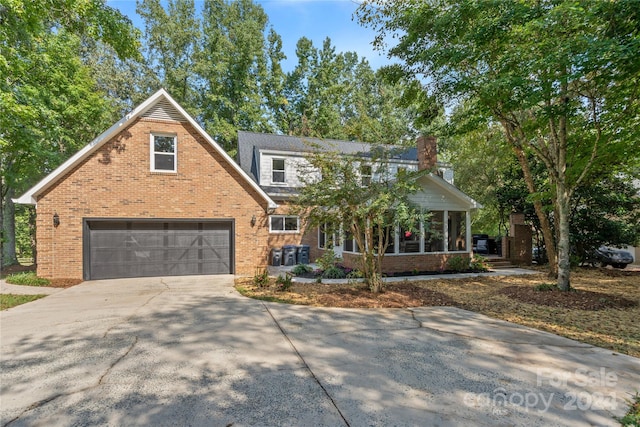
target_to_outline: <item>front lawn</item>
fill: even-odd
[[[26,303],[45,297],[47,295],[24,295],[4,294],[0,294],[0,310],[4,310]]]
[[[640,358],[640,330],[637,326],[637,321],[640,317],[640,271],[622,271],[606,269],[578,268],[572,275],[572,286],[576,290],[565,294],[555,290],[544,273],[523,276],[481,277],[462,279],[443,279],[424,281],[408,281],[387,285],[385,293],[373,294],[362,284],[293,283],[285,292],[272,278],[266,286],[255,285],[252,277],[236,279],[236,287],[242,294],[250,297],[297,304],[331,307],[356,307],[369,308],[388,307],[453,306],[557,334],[562,336]]]

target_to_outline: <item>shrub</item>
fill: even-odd
[[[454,271],[458,272],[465,271],[469,269],[470,263],[469,258],[461,256],[454,256],[449,259],[447,263],[448,269]]]
[[[534,290],[539,291],[551,291],[557,288],[557,285],[550,283],[541,283],[543,284],[539,284],[534,287]]]
[[[323,271],[336,266],[337,262],[341,260],[340,258],[336,256],[332,248],[325,250],[322,256],[316,260],[316,262],[320,268]]]
[[[283,275],[279,275],[276,279],[275,284],[276,282],[277,290],[280,291],[286,291],[291,288],[292,284],[292,279],[291,275],[287,274]]]
[[[36,272],[24,272],[8,275],[5,281],[10,284],[32,286],[46,286],[50,284],[50,282],[48,279],[37,277]]]
[[[253,284],[259,287],[264,287],[268,285],[269,284],[269,280],[268,271],[265,269],[256,269],[256,272],[253,278]]]
[[[303,275],[308,273],[312,271],[313,270],[310,266],[302,264],[297,264],[291,271],[291,273],[297,276]]]
[[[476,271],[488,271],[488,266],[486,262],[486,258],[478,255],[474,255],[471,260],[470,264],[470,268]]]
[[[346,277],[344,270],[336,266],[331,266],[323,271],[322,277],[328,279],[342,279]]]
[[[353,270],[346,274],[346,278],[351,279],[359,279],[364,278],[364,274],[360,271],[358,270]]]

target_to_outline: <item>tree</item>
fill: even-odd
[[[361,5],[358,12],[361,21],[378,29],[377,45],[383,47],[387,33],[397,34],[400,41],[388,51],[403,61],[401,72],[426,75],[428,88],[444,103],[465,99],[474,111],[501,125],[506,139],[518,157],[530,192],[537,193],[527,160],[529,152],[543,163],[552,189],[557,232],[557,286],[564,291],[570,289],[570,205],[573,194],[590,173],[614,162],[627,163],[629,158],[637,158],[636,138],[639,106],[636,82],[640,76],[640,68],[636,56],[640,38],[639,12],[635,1],[604,2],[556,0],[512,2],[491,1],[475,2],[460,0],[388,2],[384,0],[370,0]],[[547,225],[545,240],[554,240]],[[538,212],[542,223],[545,216]]]
[[[122,58],[135,56],[138,48],[137,33],[127,18],[98,0],[73,0],[53,5],[43,0],[4,2],[0,5],[0,109],[0,148],[2,152],[0,159],[1,178],[0,183],[0,221],[2,225],[2,266],[15,262],[15,221],[12,197],[32,185],[72,153],[79,141],[86,140],[87,135],[95,135],[94,127],[99,126],[108,108],[86,69],[79,60],[78,51],[80,47],[79,36],[101,40],[110,45]]]
[[[162,6],[160,0],[142,0],[138,2],[136,10],[145,21],[144,48],[146,62],[156,80],[154,91],[163,86],[186,110],[195,115],[197,102],[195,90],[197,77],[196,72],[196,59],[202,38],[200,19],[196,18],[196,13],[194,0],[170,0],[167,5],[167,10]]]
[[[388,82],[383,74],[374,71],[365,58],[359,58],[355,52],[336,52],[329,38],[325,39],[321,48],[316,48],[310,40],[304,37],[298,41],[296,51],[298,62],[294,70],[287,75],[284,93],[287,100],[280,129],[285,133],[306,136],[360,141],[374,143],[399,144],[413,139],[416,133],[415,120],[417,109],[413,101],[406,103],[404,97],[405,91],[411,86],[405,82]]]
[[[97,90],[107,98],[112,106],[109,110],[113,113],[109,122],[113,123],[117,121],[150,96],[158,87],[157,77],[142,57],[120,59],[113,48],[105,43],[83,37],[82,42],[80,56],[84,65],[89,68],[91,77],[95,80]]]
[[[262,88],[268,84],[265,34],[268,22],[268,18],[262,7],[251,0],[241,0],[230,2],[223,0],[206,0],[204,4],[203,17],[203,33],[202,48],[198,60],[200,120],[209,134],[221,144],[231,154],[235,154],[238,130],[261,131],[272,130],[269,113],[266,108]],[[274,50],[279,45],[272,39],[271,52],[272,59],[279,56]]]
[[[508,231],[508,217],[512,210],[512,205],[503,203],[499,196],[502,189],[506,186],[511,189],[513,182],[509,178],[509,173],[516,160],[514,154],[504,148],[508,145],[498,124],[487,125],[473,121],[473,115],[469,114],[464,104],[453,111],[451,123],[440,119],[431,126],[431,133],[441,135],[438,144],[438,158],[451,165],[455,173],[455,185],[484,206],[473,215],[472,232],[476,234],[505,235]],[[521,179],[521,173],[517,178]]]
[[[634,245],[640,240],[640,200],[637,196],[637,190],[627,178],[619,175],[608,174],[580,187],[575,191],[571,215],[571,241],[577,258],[582,262],[586,261],[594,250],[603,245],[611,246]]]
[[[364,163],[362,158],[347,156],[340,152],[318,150],[309,157],[310,167],[300,173],[304,185],[294,203],[294,210],[307,227],[325,227],[336,232],[342,227],[346,235],[354,237],[360,251],[361,267],[364,277],[372,292],[379,292],[383,290],[382,271],[383,261],[387,247],[392,240],[395,225],[399,224],[406,229],[417,232],[416,227],[421,217],[425,218],[429,215],[410,203],[409,196],[419,190],[417,179],[425,173],[401,171],[396,177],[389,176],[388,158],[393,150],[380,148],[372,152],[372,156]],[[363,164],[371,165],[374,179],[364,185],[360,171]]]

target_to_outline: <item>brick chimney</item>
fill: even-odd
[[[417,146],[418,170],[427,170],[435,168],[437,161],[437,138],[433,136],[419,136],[416,142]]]

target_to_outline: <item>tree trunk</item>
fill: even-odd
[[[12,200],[14,193],[13,189],[9,188],[4,198],[1,215],[2,219],[2,267],[18,263],[16,254],[15,235],[15,206]]]
[[[558,232],[559,236],[558,241],[558,268],[557,285],[560,290],[565,291],[570,290],[570,229],[569,225],[570,209],[570,197],[568,192],[565,187],[564,183],[556,183],[557,193]]]
[[[545,243],[545,247],[549,263],[549,277],[555,278],[558,273],[557,255],[554,235],[548,217],[545,212],[541,201],[536,199],[533,202],[535,211],[540,223]],[[517,157],[522,169],[526,184],[530,194],[536,193],[535,185],[526,156],[522,148],[514,145],[513,149]]]
[[[29,206],[29,230],[31,247],[33,262],[34,266],[37,266],[37,248],[36,225],[36,210],[34,206]]]

